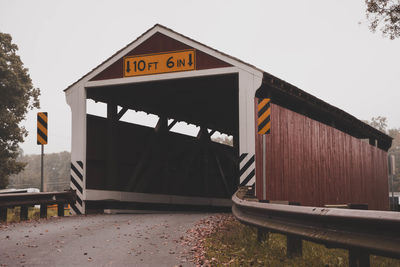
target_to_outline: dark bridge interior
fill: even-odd
[[[92,88],[87,88],[87,98],[107,104],[107,118],[87,115],[87,167],[86,174],[87,180],[86,189],[92,189],[124,191],[191,196],[230,198],[238,184],[238,124],[238,79],[236,74],[170,80]],[[160,119],[154,128],[118,121],[128,109],[157,115]],[[169,131],[178,120],[201,126],[197,138]],[[233,147],[213,142],[210,137],[216,130],[233,136]],[[118,106],[123,108],[118,112]]]

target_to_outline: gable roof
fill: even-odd
[[[145,32],[133,41],[122,48],[116,52],[97,66],[90,71],[65,89],[64,88],[64,93],[70,89],[75,85],[83,80],[93,78],[90,76],[95,76],[101,72],[100,68],[106,64],[112,62],[110,61],[115,61],[122,57],[129,52],[131,46],[132,47],[152,31],[157,32],[167,32],[177,36],[181,37],[187,41],[194,43],[201,47],[199,50],[203,50],[203,49],[211,51],[225,59],[229,59],[234,66],[241,65],[246,66],[254,72],[259,73],[262,77],[262,70],[256,67],[237,58],[224,53],[218,50],[201,43],[175,31],[160,24],[155,24],[154,26]]]

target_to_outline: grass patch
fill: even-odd
[[[348,266],[348,254],[347,250],[339,249],[329,249],[324,246],[303,240],[303,256],[298,258],[288,259],[286,256],[286,236],[278,234],[269,234],[269,238],[265,241],[260,243],[257,242],[257,233],[256,228],[243,225],[232,217],[229,217],[224,225],[215,233],[204,240],[205,255],[212,266],[308,266]],[[372,255],[370,258],[371,262],[371,266],[400,266],[400,260],[381,257]]]

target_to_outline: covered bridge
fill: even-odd
[[[391,144],[391,138],[343,111],[253,66],[157,24],[131,43],[117,52],[65,90],[66,98],[72,112],[71,187],[77,191],[78,200],[74,208],[76,213],[86,213],[111,208],[135,208],[150,205],[164,205],[229,206],[231,196],[240,185],[255,186],[255,194],[259,199],[296,201],[304,205],[322,205],[340,203],[367,203],[373,209],[388,209],[387,151]],[[159,117],[155,128],[120,120],[126,113],[133,110],[145,112]],[[199,126],[197,135],[193,136],[170,131],[179,121]],[[87,113],[87,100],[106,104],[106,116],[95,116]],[[214,142],[210,137],[217,131],[233,137],[233,146]]]

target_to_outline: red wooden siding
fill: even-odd
[[[387,153],[380,149],[336,129],[274,104],[271,104],[271,134],[266,135],[266,200],[284,200],[300,202],[302,206],[321,206],[328,204],[367,203],[370,209],[383,210],[388,210],[388,202]],[[256,135],[256,196],[262,200],[262,135]]]
[[[188,49],[193,48],[181,42],[171,38],[161,33],[157,32],[152,36],[141,44],[125,55],[129,56],[147,54],[174,51]],[[196,50],[196,59],[195,61],[197,70],[216,68],[227,67],[232,66],[225,62],[211,56],[201,51]],[[123,59],[121,58],[114,63],[109,67],[91,79],[92,81],[97,80],[112,79],[119,78],[123,78]]]

